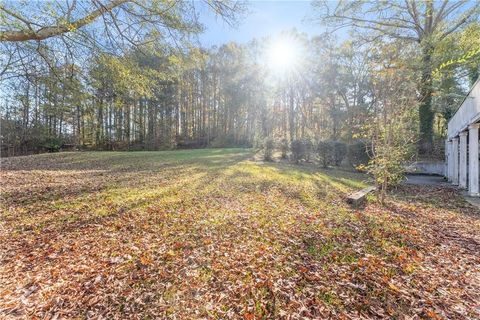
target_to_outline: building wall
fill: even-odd
[[[461,131],[467,130],[468,126],[469,125],[476,122],[480,119],[480,79],[478,79],[465,99],[461,105],[448,124],[448,131],[447,138],[450,139],[454,137],[458,136]]]
[[[421,162],[416,162],[410,165],[406,168],[406,172],[409,173],[415,174],[419,174],[438,175],[443,176],[445,172],[445,162],[441,161],[419,161]]]

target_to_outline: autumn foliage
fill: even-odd
[[[251,151],[240,149],[206,150],[159,152],[131,152],[63,153],[13,158],[2,161],[1,181],[0,258],[0,319],[27,318],[55,319],[69,318],[143,319],[147,318],[206,319],[375,319],[386,318],[409,319],[472,319],[480,317],[480,222],[478,211],[464,202],[456,190],[439,187],[400,187],[383,207],[371,202],[361,213],[348,207],[344,200],[346,193],[364,186],[365,175],[331,169],[322,171],[316,166],[252,161]]]

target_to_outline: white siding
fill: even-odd
[[[477,122],[480,118],[480,79],[477,80],[472,89],[465,99],[460,107],[449,122],[448,125],[448,140],[456,136],[462,131],[466,130],[469,124]]]

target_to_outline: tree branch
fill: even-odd
[[[469,19],[480,13],[480,8],[476,5],[478,5],[480,1],[476,1],[476,4],[474,4],[473,8],[464,13],[462,18],[461,18],[442,34],[441,33],[440,39],[443,39],[466,23]]]
[[[42,27],[36,31],[32,29],[0,31],[0,41],[6,41],[15,42],[31,40],[42,40],[76,30],[92,22],[98,17],[127,2],[132,0],[112,0],[107,4],[100,7],[82,18],[72,22],[53,26]],[[5,8],[0,8],[5,11]]]

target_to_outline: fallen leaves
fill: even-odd
[[[74,153],[8,159],[0,174],[2,195],[0,231],[0,318],[78,318],[141,319],[146,318],[213,319],[359,319],[394,318],[471,319],[480,318],[480,219],[453,189],[407,186],[397,190],[385,208],[371,203],[361,212],[349,209],[342,200],[350,185],[360,184],[363,176],[342,171],[320,171],[315,168],[244,161],[250,153],[236,150],[191,151],[191,158],[179,152],[124,153]]]

